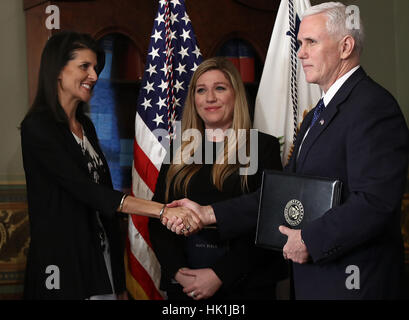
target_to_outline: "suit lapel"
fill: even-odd
[[[325,129],[329,126],[331,122],[338,112],[340,106],[348,97],[352,90],[359,81],[363,79],[366,75],[365,71],[361,68],[360,68],[353,73],[341,87],[332,99],[328,105],[322,113],[320,117],[315,124],[310,130],[302,145],[301,151],[297,160],[297,168],[301,169],[309,152],[311,148]],[[312,115],[309,118],[307,129],[310,124],[312,119]],[[313,115],[314,109],[309,112]],[[306,129],[305,127],[304,134],[305,134]]]
[[[298,161],[297,157],[301,143],[306,132],[312,120],[313,114],[313,112],[309,112],[304,119],[301,124],[300,130],[297,134],[297,135],[293,151],[290,159],[285,169],[286,171],[295,172],[296,170],[297,161]]]
[[[326,128],[330,123],[335,116],[338,111],[338,105],[331,102],[329,104],[321,114],[320,117],[314,125],[310,130],[302,145],[301,150],[299,156],[297,160],[297,165],[300,169],[302,165],[310,150],[310,149],[320,135]]]

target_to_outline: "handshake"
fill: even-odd
[[[202,206],[190,200],[185,198],[186,199],[176,200],[166,205],[161,221],[168,229],[177,234],[182,234],[188,236],[198,231],[207,225],[215,224],[217,222],[215,214],[213,209],[210,205]],[[288,237],[287,241],[283,248],[283,255],[284,259],[288,259],[300,264],[308,262],[309,256],[309,252],[301,236],[301,229],[292,229],[285,226],[281,225],[278,231]]]
[[[180,200],[176,200],[166,205],[161,221],[163,225],[173,232],[180,235],[181,234],[188,236],[195,233],[207,225],[210,225],[216,223],[216,218],[213,209],[210,205],[202,206],[186,198]]]

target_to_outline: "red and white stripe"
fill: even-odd
[[[160,265],[154,253],[149,239],[148,224],[148,218],[134,215],[132,215],[128,225],[128,241],[127,245],[128,263],[128,269],[132,276],[138,283],[144,292],[146,298],[155,300],[164,298],[164,293],[159,290],[160,274]],[[160,167],[166,154],[166,150],[157,139],[137,113],[135,123],[134,157],[134,161],[132,169],[132,194],[136,197],[150,200],[153,196]]]

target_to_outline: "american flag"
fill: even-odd
[[[197,45],[191,22],[185,8],[184,0],[160,0],[157,15],[155,19],[148,51],[145,68],[137,103],[137,110],[135,123],[134,158],[132,173],[132,192],[134,196],[146,199],[151,199],[154,192],[159,171],[166,154],[166,149],[175,133],[173,129],[176,121],[180,120],[190,78],[202,60],[201,53]],[[148,224],[148,218],[133,215],[129,218],[127,249],[127,288],[134,299],[163,299],[164,295],[159,289],[160,273],[160,265],[154,253],[149,239]],[[158,138],[157,129],[167,130],[166,138]]]

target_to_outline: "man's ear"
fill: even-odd
[[[340,43],[341,49],[340,47],[341,55],[341,59],[346,59],[350,57],[355,48],[355,42],[354,38],[350,35],[346,35],[341,41]]]

